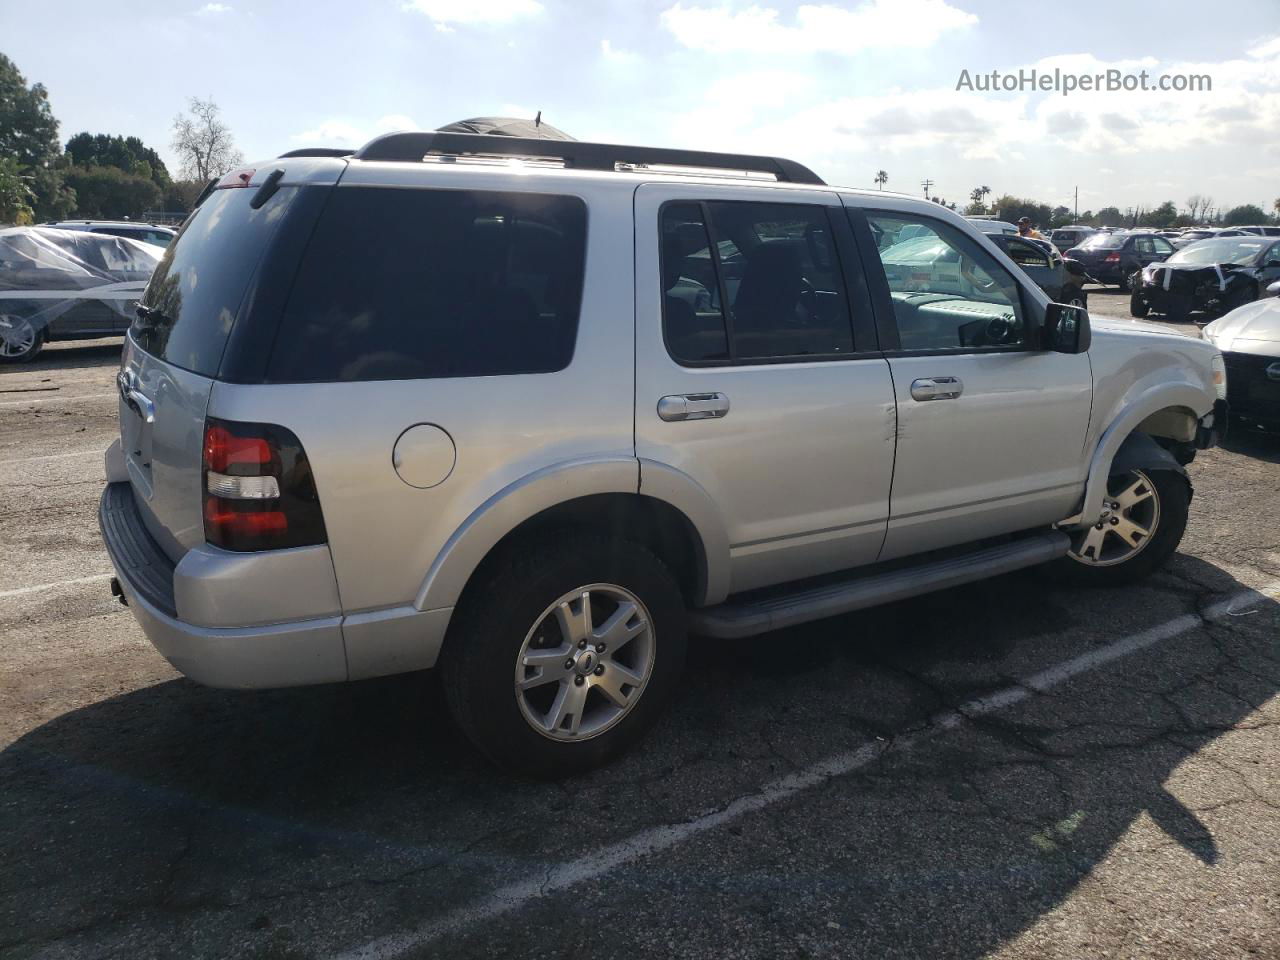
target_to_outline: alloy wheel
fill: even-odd
[[[548,738],[563,741],[579,741],[600,735],[620,722],[637,704],[652,673],[656,647],[651,615],[637,596],[617,584],[594,583],[565,593],[543,611],[524,639],[517,658],[513,688],[522,714],[531,727]]]
[[[15,358],[23,356],[31,350],[35,343],[37,334],[34,326],[25,318],[4,315],[0,315],[0,357]]]
[[[1147,547],[1154,536],[1160,520],[1159,498],[1153,483],[1143,471],[1135,470],[1109,478],[1103,514],[1097,523],[1075,536],[1069,554],[1075,561],[1091,566],[1105,567],[1125,563]]]

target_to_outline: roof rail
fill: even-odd
[[[353,155],[354,159],[384,161],[421,161],[428,155],[492,157],[499,156],[561,160],[567,168],[613,172],[621,165],[655,165],[769,173],[781,182],[816,185],[825,185],[824,181],[805,166],[785,158],[533,138],[521,138],[487,134],[463,134],[432,132],[389,133],[371,140]]]
[[[339,158],[352,155],[355,151],[349,148],[330,148],[317,147],[313,148],[301,148],[289,151],[278,156],[278,159],[305,157],[332,157]]]

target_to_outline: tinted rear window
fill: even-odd
[[[583,282],[586,233],[586,205],[576,197],[476,191],[339,187],[331,195],[304,255],[280,327],[266,377],[271,382],[351,381],[475,376],[549,372],[565,368],[573,354]]]
[[[300,190],[285,186],[258,210],[249,206],[255,190],[247,189],[214,190],[166,251],[141,301],[150,312],[134,322],[130,333],[143,350],[174,365],[207,376],[215,376],[244,294],[266,247]]]

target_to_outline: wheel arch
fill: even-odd
[[[559,464],[539,471],[504,488],[476,509],[450,538],[433,563],[415,599],[415,608],[426,610],[456,606],[485,564],[522,538],[543,535],[554,529],[584,528],[637,541],[651,550],[672,568],[690,606],[719,600],[727,590],[727,538],[713,525],[709,530],[707,509],[689,511],[679,502],[653,491],[640,492],[640,461],[629,458]]]
[[[1186,477],[1186,472],[1174,457],[1152,438],[1159,437],[1182,442],[1193,439],[1200,416],[1195,410],[1208,404],[1203,389],[1189,382],[1165,382],[1147,388],[1119,410],[1102,433],[1091,458],[1080,512],[1063,525],[1071,526],[1095,523],[1102,512],[1108,478],[1119,465],[1125,468],[1172,469]]]

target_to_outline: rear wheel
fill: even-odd
[[[1171,470],[1134,470],[1109,477],[1103,517],[1092,526],[1074,534],[1069,554],[1055,565],[1061,579],[1087,585],[1104,586],[1126,584],[1145,577],[1163,564],[1176,549],[1185,530],[1190,503],[1190,486],[1183,476]]]
[[[685,650],[685,612],[681,593],[666,566],[647,549],[629,541],[585,535],[568,535],[511,552],[468,592],[442,654],[441,668],[448,704],[461,729],[486,756],[507,771],[551,778],[583,771],[607,762],[637,741],[658,717],[682,670]]]
[[[9,362],[14,363],[27,362],[35,358],[41,350],[45,339],[43,330],[38,330],[28,319],[10,315],[0,315],[0,362]]]
[[[1130,275],[1124,272],[1123,267],[1120,272],[1119,283],[1119,289],[1122,293],[1130,291],[1132,284]]]
[[[1144,298],[1142,298],[1139,291],[1136,289],[1130,293],[1130,311],[1132,316],[1138,318],[1142,318],[1147,316],[1150,309],[1149,305]]]
[[[1077,287],[1069,287],[1062,292],[1063,302],[1068,305],[1087,309],[1087,294],[1081,289]]]

